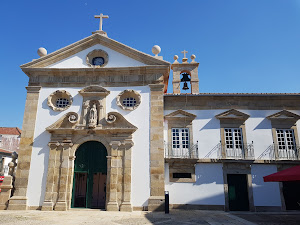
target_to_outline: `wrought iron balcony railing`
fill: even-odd
[[[220,159],[239,159],[254,160],[254,150],[253,143],[249,144],[244,144],[236,146],[230,145],[223,145],[220,143],[215,147],[217,151],[217,157]]]
[[[183,158],[194,159],[198,159],[198,143],[196,144],[186,146],[188,145],[186,145],[178,144],[180,145],[174,144],[165,143],[165,158]]]
[[[259,159],[278,160],[300,160],[299,154],[300,152],[300,146],[297,145],[285,146],[280,145],[272,144],[257,158]]]

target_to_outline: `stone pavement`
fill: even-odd
[[[152,213],[150,212],[110,212],[86,209],[71,209],[73,210],[63,212],[51,211],[53,212],[41,211],[0,211],[0,224],[26,225],[49,224],[53,225],[58,224],[66,225],[71,224],[90,225],[88,224],[115,225],[121,225],[126,224],[130,225],[151,224],[172,225],[176,224],[189,225],[208,224],[215,225],[228,224],[251,225],[255,224],[264,225],[281,225],[286,224],[293,225],[300,224],[300,212],[290,213],[240,213],[242,212],[231,213],[219,211],[181,210],[173,210],[168,214],[157,212]]]

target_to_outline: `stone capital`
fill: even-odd
[[[112,148],[113,149],[117,150],[118,148],[121,144],[121,142],[119,141],[111,141],[109,144]]]
[[[27,93],[39,93],[39,92],[41,88],[41,86],[27,86],[26,89],[27,89]]]

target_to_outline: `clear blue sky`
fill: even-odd
[[[42,1],[38,0],[24,1],[0,1],[0,74],[1,78],[0,101],[0,126],[15,126],[22,127],[23,117],[28,79],[18,66],[39,57],[36,52],[39,47],[45,47],[49,53],[75,42],[90,35],[92,31],[97,30],[99,22],[92,17],[101,13],[108,14],[110,18],[104,20],[104,28],[109,37],[151,55],[151,49],[154,44],[158,44],[162,49],[161,55],[171,63],[175,54],[182,58],[181,51],[186,49],[190,58],[191,53],[197,56],[196,61],[200,62],[199,72],[200,92],[299,92],[300,76],[300,0],[225,0],[166,1],[159,0],[139,1],[61,0]]]

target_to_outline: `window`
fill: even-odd
[[[192,174],[190,173],[173,173],[173,178],[192,178]]]
[[[172,128],[172,148],[174,156],[184,156],[189,154],[189,129],[187,128]]]
[[[69,104],[69,100],[65,98],[58,98],[56,101],[56,107],[60,108],[64,108],[68,106]]]
[[[134,107],[136,104],[136,99],[132,97],[128,97],[128,98],[123,99],[123,105],[126,107]]]
[[[278,146],[277,145],[278,152],[278,156],[281,158],[292,158],[296,157],[296,147],[294,134],[294,130],[292,129],[276,129],[276,133]]]
[[[231,157],[242,157],[243,155],[243,146],[242,133],[242,129],[240,128],[224,128],[225,136],[225,140],[226,156]]]

